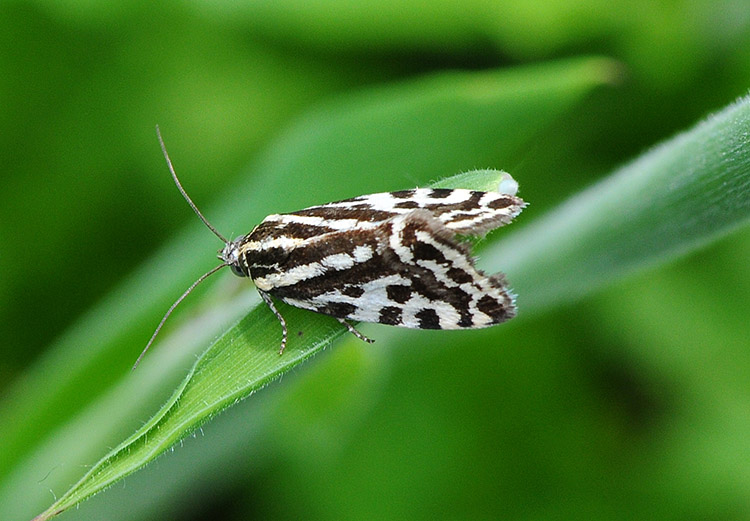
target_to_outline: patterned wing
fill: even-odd
[[[515,315],[514,298],[501,276],[488,276],[476,269],[466,246],[454,240],[458,229],[463,231],[469,218],[454,212],[464,211],[455,206],[447,212],[443,203],[439,208],[395,209],[387,219],[362,221],[341,230],[337,229],[342,220],[353,219],[351,206],[336,207],[336,218],[332,215],[329,204],[288,215],[294,219],[265,221],[247,238],[254,248],[243,248],[242,258],[258,288],[294,306],[342,318],[422,329],[453,329],[485,327],[505,321]],[[462,200],[482,201],[483,192],[447,190],[446,195],[458,194]],[[419,200],[426,205],[433,200],[433,190],[415,190],[408,200]],[[350,200],[366,201],[370,208],[383,193]],[[299,222],[298,216],[320,218],[324,221],[316,224]],[[470,229],[485,226],[477,223],[478,213],[473,213]],[[314,236],[308,226],[315,226],[319,233]],[[399,195],[387,194],[397,201]]]
[[[468,235],[481,235],[490,230],[509,223],[525,206],[525,202],[516,196],[498,192],[485,192],[462,189],[440,189],[419,188],[410,190],[364,195],[345,200],[312,207],[288,214],[278,214],[267,216],[263,223],[274,223],[273,234],[293,237],[308,238],[324,233],[373,226],[397,215],[403,215],[418,209],[427,210],[454,233]]]

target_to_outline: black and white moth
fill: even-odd
[[[200,282],[226,265],[237,275],[252,279],[261,297],[278,319],[282,328],[280,354],[284,351],[288,334],[286,322],[274,304],[273,297],[293,306],[333,316],[360,339],[372,342],[356,330],[347,320],[378,323],[417,329],[469,329],[486,327],[506,321],[516,314],[514,298],[502,274],[487,275],[476,268],[467,243],[457,240],[457,235],[481,236],[493,229],[507,224],[522,211],[526,203],[516,195],[517,183],[507,174],[498,192],[485,192],[462,189],[441,189],[421,188],[360,196],[284,214],[269,215],[248,234],[230,241],[224,238],[202,215],[182,187],[159,135],[161,147],[177,187],[198,216],[226,244],[217,256],[222,263],[198,279],[168,310],[140,357],[139,361],[174,308]]]

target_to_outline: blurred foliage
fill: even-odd
[[[178,171],[192,197],[228,234],[244,233],[265,214],[380,189],[397,189],[480,166],[511,171],[531,205],[516,225],[520,230],[557,204],[638,154],[746,93],[750,82],[750,11],[743,0],[675,2],[490,2],[486,0],[419,2],[294,1],[260,2],[104,2],[11,0],[0,5],[0,273],[0,419],[16,437],[0,437],[0,496],[11,491],[29,518],[60,496],[96,460],[142,425],[170,394],[209,339],[248,308],[250,300],[227,275],[191,297],[182,314],[182,336],[162,343],[140,376],[127,371],[166,304],[209,264],[215,245],[171,185],[152,129],[159,123]],[[60,519],[244,519],[254,514],[284,518],[473,518],[746,519],[750,510],[750,476],[747,471],[750,407],[747,316],[750,311],[750,236],[746,228],[669,266],[639,274],[580,302],[520,317],[504,326],[459,337],[367,327],[375,346],[342,343],[203,427],[204,434]],[[585,55],[607,56],[619,62],[616,86],[598,89],[560,111],[552,92],[539,88],[548,105],[527,103],[534,85],[519,83],[515,105],[537,115],[487,116],[486,132],[470,145],[409,132],[412,156],[387,173],[378,167],[403,142],[385,140],[390,121],[399,132],[399,119],[368,119],[365,93],[416,94],[402,113],[431,106],[417,94],[447,74],[483,75],[543,66],[556,79],[554,61]],[[353,174],[310,183],[303,170],[283,176],[283,159],[295,164],[294,150],[317,145],[319,166]],[[334,120],[360,109],[358,136],[371,132],[369,147],[313,125],[323,114]],[[466,113],[439,113],[436,119],[455,117],[457,135],[466,130]],[[434,147],[445,170],[425,163]],[[498,120],[517,141],[498,140]],[[125,411],[115,394],[134,397]]]

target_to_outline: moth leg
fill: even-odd
[[[285,321],[282,315],[276,308],[273,302],[271,297],[265,291],[258,291],[264,301],[269,307],[279,321],[281,325],[282,329],[282,338],[279,353],[281,355],[286,347],[288,332],[287,326]]]
[[[368,343],[374,343],[374,340],[369,338],[365,336],[351,325],[345,319],[336,317],[337,320],[347,328],[349,332],[356,336],[359,339]]]

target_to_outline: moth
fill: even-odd
[[[526,203],[516,195],[518,184],[506,173],[497,193],[460,189],[421,188],[365,195],[312,207],[290,213],[269,215],[247,235],[229,241],[206,220],[180,184],[157,126],[159,141],[173,179],[182,195],[204,224],[225,244],[218,254],[221,264],[202,276],[169,308],[137,361],[137,365],[176,306],[201,282],[227,265],[235,275],[251,278],[264,301],[280,322],[282,335],[279,353],[284,353],[288,332],[286,321],[275,306],[274,299],[301,308],[332,316],[361,340],[372,342],[351,325],[348,320],[378,323],[417,329],[468,329],[488,327],[508,320],[516,314],[515,297],[502,274],[487,275],[475,267],[468,245],[456,236],[479,236],[508,223],[522,211]]]

